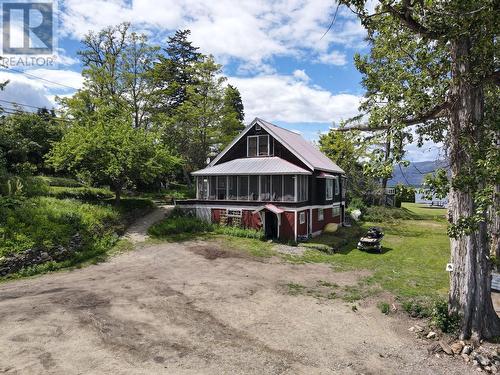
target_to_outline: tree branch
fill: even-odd
[[[405,119],[401,120],[400,124],[401,122],[406,127],[422,123],[431,120],[443,117],[446,111],[449,107],[449,103],[445,102],[418,116]],[[356,125],[347,127],[335,128],[332,130],[343,132],[351,131],[355,130],[362,131],[380,131],[389,129],[394,125],[391,123],[387,124],[382,124],[375,126],[369,126],[365,124]]]
[[[405,24],[410,30],[414,31],[424,37],[432,39],[436,39],[442,35],[431,30],[430,30],[420,23],[413,17],[412,12],[410,6],[407,2],[403,2],[402,7],[402,11],[396,10],[393,6],[388,4],[382,3],[382,7],[386,10],[392,15],[397,18]]]

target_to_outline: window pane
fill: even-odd
[[[324,213],[323,208],[319,208],[318,211],[318,221],[323,221],[324,217]]]
[[[248,157],[257,156],[257,137],[250,137],[250,135],[247,139],[248,143]]]
[[[291,175],[287,175],[283,176],[284,183],[284,187],[283,200],[286,201],[294,201],[294,191],[295,187],[294,185],[295,179],[294,181],[295,176]]]
[[[228,185],[229,195],[228,199],[232,200],[236,200],[237,198],[237,176],[229,176],[228,179]]]
[[[215,176],[211,176],[210,178],[209,176],[209,199],[211,200],[215,200],[216,198],[216,178]]]
[[[259,136],[259,146],[258,150],[259,156],[267,156],[269,155],[268,148],[268,142],[269,138],[266,134],[265,136]]]
[[[248,176],[238,176],[238,199],[241,200],[248,200]]]
[[[339,179],[337,176],[335,179],[335,195],[339,195],[340,192]]]
[[[261,176],[260,180],[261,180],[260,200],[265,201],[269,201],[270,199],[270,180],[271,182],[270,176]]]
[[[225,200],[227,191],[226,190],[226,176],[219,176],[217,179],[217,199],[221,200]]]
[[[250,176],[250,183],[249,181],[250,186],[249,197],[250,195],[250,200],[258,200],[259,194],[259,177],[257,176]]]
[[[308,194],[308,176],[300,175],[298,177],[298,188],[297,186],[298,192],[298,201],[303,201],[307,200]]]
[[[334,180],[332,179],[326,179],[326,192],[325,196],[326,200],[330,200],[333,199],[333,184]]]
[[[208,177],[197,177],[198,185],[198,199],[203,200],[207,200],[208,198]]]
[[[276,175],[272,176],[272,200],[275,201],[281,201],[282,199],[282,176],[280,175]]]

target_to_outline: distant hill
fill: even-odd
[[[446,162],[442,160],[438,160],[434,161],[413,162],[407,167],[401,166],[401,170],[397,165],[394,169],[394,174],[393,178],[388,181],[388,186],[393,186],[399,184],[415,186],[420,186],[426,174],[431,173],[439,168],[446,168]]]

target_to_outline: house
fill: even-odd
[[[342,223],[344,218],[346,181],[343,170],[322,153],[312,144],[304,139],[298,134],[260,119],[256,118],[216,157],[205,168],[191,173],[196,179],[196,199],[176,202],[180,207],[193,212],[196,216],[209,221],[264,230],[266,237],[287,240],[300,240],[320,234],[327,223]]]

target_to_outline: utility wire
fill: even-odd
[[[49,80],[27,72],[13,68],[3,64],[0,64],[0,66],[4,68],[17,73],[26,75],[26,76],[53,84],[57,85],[74,90],[78,91],[78,89],[74,87],[57,82]]]
[[[3,102],[9,104],[16,105],[24,107],[29,107],[31,108],[43,110],[43,109],[50,110],[52,109],[47,107],[42,107],[26,104],[8,100],[0,99],[0,102]]]

